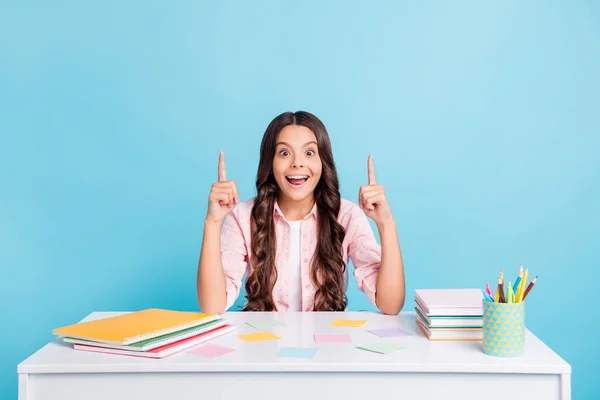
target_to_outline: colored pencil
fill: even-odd
[[[523,278],[521,282],[517,299],[517,302],[521,302],[523,299],[523,295],[527,284],[528,272],[528,268],[526,268],[524,274]]]
[[[489,283],[486,283],[486,291],[488,295],[492,298],[494,297],[494,295],[490,288]]]
[[[482,291],[485,301],[492,302],[493,302],[493,298],[484,290],[482,288]]]
[[[513,291],[516,293],[517,292],[521,281],[523,276],[523,266],[521,265],[520,267],[518,276],[515,282],[513,287]]]
[[[499,288],[497,285],[496,290],[494,298],[494,302],[499,302],[500,295],[499,294]]]
[[[534,286],[537,279],[537,275],[530,283],[525,291],[523,297],[523,299],[524,301],[529,292],[533,287]]]

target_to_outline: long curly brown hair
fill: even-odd
[[[318,239],[311,265],[311,280],[317,289],[314,300],[314,311],[344,311],[347,305],[344,277],[346,266],[344,262],[342,244],[345,234],[344,228],[337,220],[341,203],[338,177],[334,162],[329,136],[323,123],[311,113],[299,111],[295,113],[286,112],[276,117],[268,126],[263,137],[260,150],[260,158],[256,182],[257,193],[251,213],[251,261],[254,268],[251,274],[247,277],[245,286],[247,302],[243,311],[272,311],[276,310],[272,292],[277,279],[277,271],[275,266],[276,246],[275,227],[273,217],[274,205],[279,189],[273,174],[273,160],[275,155],[277,138],[281,130],[287,125],[301,125],[310,129],[317,137],[318,151],[322,164],[322,174],[314,192],[317,209]]]

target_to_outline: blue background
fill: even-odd
[[[331,135],[343,196],[355,202],[360,185],[367,183],[367,154],[373,153],[378,180],[385,187],[396,218],[405,262],[407,289],[406,310],[412,310],[415,287],[480,287],[494,280],[502,267],[513,280],[521,263],[540,279],[528,300],[527,327],[573,366],[573,398],[592,398],[598,353],[594,338],[598,317],[596,302],[600,243],[600,3],[592,1],[412,2],[247,2],[178,2],[168,7],[164,3],[107,1],[90,4],[74,0],[51,2],[3,2],[0,14],[0,292],[0,393],[15,399],[17,391],[16,365],[53,338],[50,329],[75,322],[96,310],[135,310],[150,307],[196,310],[195,278],[209,189],[217,177],[218,151],[225,150],[228,178],[236,180],[243,200],[253,197],[260,141],[268,122],[282,111],[308,110],[323,119]],[[349,292],[350,310],[373,309],[351,279]]]

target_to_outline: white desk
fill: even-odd
[[[482,400],[551,399],[571,400],[570,376],[572,367],[527,330],[525,355],[518,358],[497,358],[483,354],[481,342],[436,342],[427,340],[416,326],[414,313],[402,313],[398,316],[361,312],[333,313],[234,313],[226,313],[224,317],[237,326],[237,332],[216,339],[210,342],[234,348],[238,351],[215,358],[203,358],[182,352],[160,360],[77,351],[56,339],[18,365],[19,400],[72,399],[210,399],[288,399],[292,400],[393,398],[406,399],[473,399]],[[275,319],[285,322],[286,326],[269,330],[280,336],[281,340],[246,344],[235,333],[257,332],[245,321]],[[275,358],[278,349],[285,346],[320,347],[319,353],[311,360]],[[386,355],[359,350],[355,346],[380,340],[395,341],[406,345],[405,349]],[[350,333],[354,343],[337,343],[315,344],[313,333]],[[368,328],[396,327],[412,332],[413,336],[380,339],[367,331]],[[364,328],[330,327],[330,322],[337,318],[369,319]],[[119,314],[95,312],[84,320],[90,320]]]

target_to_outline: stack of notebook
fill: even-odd
[[[481,289],[417,289],[415,298],[416,304],[416,323],[429,340],[482,340],[483,336],[482,328],[483,324],[483,307],[482,303],[483,295]]]
[[[52,333],[63,338],[63,342],[72,343],[75,350],[79,350],[153,358],[161,358],[189,348],[235,330],[235,326],[229,324],[218,315],[192,312],[186,312],[157,309],[148,309],[108,318],[85,322],[54,329]]]

